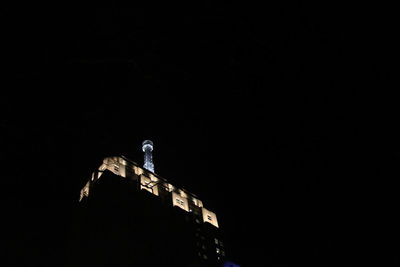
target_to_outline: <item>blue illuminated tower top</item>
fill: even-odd
[[[142,149],[144,153],[145,151],[144,158],[144,163],[143,167],[148,170],[154,173],[154,166],[152,158],[153,144],[154,143],[150,140],[144,140],[142,144]]]

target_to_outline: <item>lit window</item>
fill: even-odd
[[[196,218],[196,220],[195,218],[196,223],[200,224],[200,220]]]
[[[218,244],[218,239],[217,238],[213,239],[215,240],[215,244]]]
[[[180,200],[181,199],[176,198],[177,205],[178,204],[182,206],[184,206],[184,201]]]
[[[225,256],[225,253],[222,249],[221,252],[222,256]]]
[[[202,245],[202,249],[204,249],[205,251],[206,248],[204,244]]]
[[[204,253],[203,257],[205,260],[208,259],[207,255],[205,254]]]
[[[223,242],[221,241],[219,241],[220,246],[223,247]]]
[[[220,253],[220,249],[218,248],[216,248],[216,253],[219,254]]]

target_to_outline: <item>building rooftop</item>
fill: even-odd
[[[157,196],[161,194],[170,194],[172,197],[172,205],[180,208],[188,212],[192,212],[194,207],[200,208],[204,223],[209,223],[218,228],[218,221],[215,213],[206,209],[203,205],[203,202],[194,194],[182,188],[177,187],[168,182],[168,180],[156,174],[141,167],[135,162],[123,156],[115,156],[113,157],[108,157],[104,158],[102,163],[97,170],[93,172],[90,178],[80,192],[80,202],[84,198],[89,196],[92,187],[101,177],[104,171],[108,170],[109,171],[120,177],[134,180],[140,183],[140,190],[145,190]]]

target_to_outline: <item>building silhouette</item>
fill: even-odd
[[[176,187],[150,170],[154,170],[151,154],[153,143],[147,140],[142,145],[145,153],[144,168],[123,156],[105,158],[99,168],[93,172],[90,178],[80,192],[80,206],[75,219],[73,230],[71,234],[67,265],[80,266],[186,266],[226,266],[226,259],[225,245],[221,235],[216,214],[206,208],[198,197],[184,189]]]

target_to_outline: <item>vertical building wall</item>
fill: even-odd
[[[158,184],[158,179],[154,177],[154,176],[150,178],[147,176],[143,174],[140,177],[140,189],[142,189],[146,190],[151,193],[157,196],[159,195]]]
[[[189,208],[188,199],[179,194],[175,193],[177,192],[172,192],[172,202],[173,206],[176,206],[188,212],[189,212]]]
[[[218,223],[217,219],[216,214],[208,210],[203,207],[202,209],[203,221],[203,222],[207,222],[213,225],[218,228]]]

